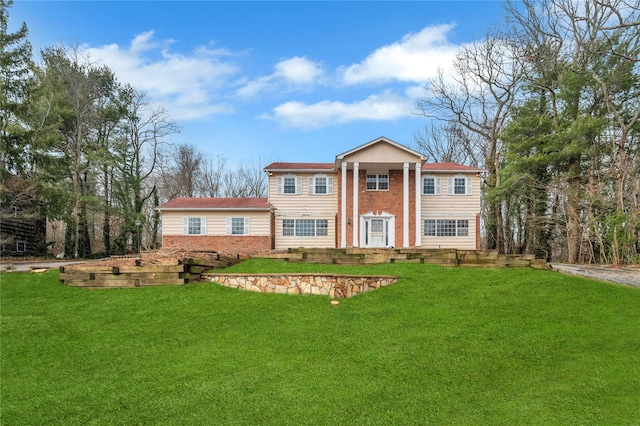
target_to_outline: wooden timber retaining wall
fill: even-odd
[[[82,264],[76,264],[60,267],[60,281],[66,285],[90,288],[110,288],[139,287],[159,285],[180,285],[195,281],[200,281],[204,271],[218,267],[226,267],[238,261],[221,257],[216,261],[201,259],[175,259],[163,259],[152,264],[144,264],[139,260],[135,259],[135,265],[120,266],[97,265],[90,262]]]
[[[544,260],[536,259],[534,255],[505,255],[492,251],[461,250],[455,249],[421,249],[417,248],[397,249],[374,249],[354,248],[332,249],[306,248],[293,248],[283,252],[260,253],[253,257],[281,259],[293,263],[355,264],[402,263],[414,263],[435,264],[446,266],[493,267],[529,267],[549,270],[549,266]]]

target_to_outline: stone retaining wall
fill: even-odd
[[[329,296],[333,298],[346,298],[396,283],[398,277],[386,276],[361,276],[326,274],[219,274],[211,273],[202,275],[203,279],[218,283],[227,287],[257,292],[289,294],[308,294]]]

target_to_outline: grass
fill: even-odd
[[[342,301],[334,308],[326,297],[250,293],[224,288],[212,283],[179,286],[88,291],[59,284],[57,271],[40,274],[13,273],[0,275],[1,300],[0,425],[63,424],[409,424],[545,424],[595,424],[628,425],[640,423],[640,290],[542,271],[523,269],[474,269],[392,264],[367,266],[307,265],[251,260],[227,269],[236,272],[331,272],[355,274],[388,274],[402,277],[396,285]]]

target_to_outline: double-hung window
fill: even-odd
[[[441,179],[434,176],[424,176],[422,179],[422,195],[439,195],[441,192]]]
[[[389,190],[389,174],[366,174],[366,190]]]
[[[309,178],[309,194],[316,195],[327,195],[333,193],[333,177],[328,176],[324,175],[318,175]]]
[[[326,236],[328,235],[328,220],[324,219],[283,219],[283,236],[307,237]]]
[[[472,195],[472,179],[463,175],[456,175],[456,176],[448,178],[447,182],[448,192],[449,195]]]
[[[424,221],[424,235],[428,237],[465,237],[469,235],[469,220],[441,219],[429,219]]]
[[[277,194],[292,195],[301,194],[302,190],[302,179],[300,176],[290,175],[283,176],[278,176],[277,181]]]
[[[206,217],[183,217],[183,235],[206,235]]]
[[[250,218],[246,217],[227,217],[226,219],[227,235],[237,235],[235,236],[249,235],[249,226]]]

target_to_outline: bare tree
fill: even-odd
[[[171,145],[166,152],[159,153],[162,159],[161,163],[161,177],[163,192],[167,200],[179,197],[194,197],[200,195],[199,189],[201,180],[203,176],[203,170],[204,158],[202,154],[196,151],[195,147],[191,145]]]
[[[199,192],[202,196],[209,197],[218,197],[222,196],[223,190],[223,176],[225,175],[226,159],[218,155],[213,158],[209,157],[204,159],[202,163],[202,173]]]
[[[446,122],[451,126],[458,126],[480,137],[482,143],[478,146],[483,156],[483,166],[487,169],[486,190],[491,191],[500,185],[499,175],[502,145],[501,135],[506,125],[521,82],[521,68],[517,57],[519,53],[517,46],[510,42],[508,38],[490,30],[485,39],[463,47],[456,57],[451,75],[445,75],[441,70],[439,75],[428,83],[426,93],[416,104],[418,113],[428,118]],[[500,202],[489,201],[485,221],[487,233],[487,246],[491,249],[505,250],[502,218],[502,207]]]
[[[482,149],[483,144],[481,138],[478,134],[468,131],[457,123],[438,122],[432,123],[424,128],[422,133],[418,133],[414,134],[415,149],[425,153],[431,161],[438,162],[451,162],[474,166],[478,166],[484,164]]]

